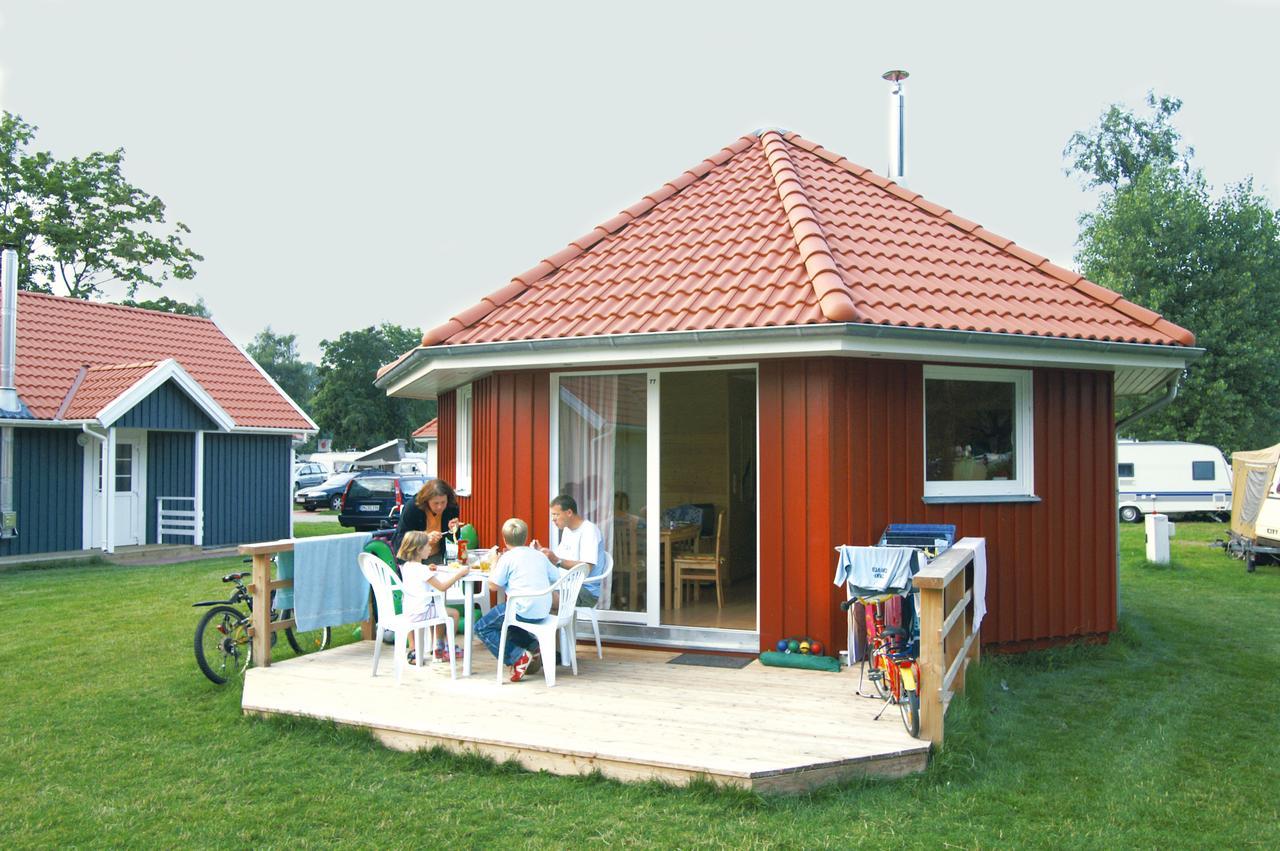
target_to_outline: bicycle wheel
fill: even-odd
[[[920,728],[919,695],[915,689],[908,689],[904,688],[899,699],[899,705],[904,725],[909,734],[918,739]]]
[[[868,678],[872,683],[879,698],[885,700],[889,700],[892,693],[887,661],[884,656],[883,649],[873,648],[865,661],[867,668]]]
[[[194,639],[194,650],[197,662],[202,672],[213,682],[220,685],[240,677],[251,662],[252,646],[249,635],[249,618],[243,611],[226,605],[211,607],[201,619],[196,629]]]
[[[301,631],[289,627],[284,630],[286,638],[289,644],[297,654],[317,652],[327,649],[331,639],[331,631],[329,627],[324,627],[316,629]],[[294,610],[285,610],[282,616],[286,619],[294,617]]]

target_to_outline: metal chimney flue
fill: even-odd
[[[906,181],[905,162],[905,95],[902,82],[910,76],[906,70],[891,70],[883,73],[882,78],[894,84],[889,97],[889,120],[888,124],[889,142],[889,163],[887,176],[890,180],[904,185]]]
[[[20,405],[15,383],[17,306],[18,254],[13,246],[5,245],[0,253],[0,270],[3,276],[3,291],[0,303],[0,334],[4,335],[0,342],[0,410],[11,412],[19,411]]]

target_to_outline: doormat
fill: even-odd
[[[683,653],[667,661],[671,664],[701,666],[718,668],[737,669],[744,668],[753,661],[755,657],[746,657],[693,653]]]

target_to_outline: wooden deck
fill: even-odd
[[[741,670],[666,664],[674,653],[605,647],[605,659],[596,659],[593,647],[580,646],[580,676],[562,667],[555,688],[547,689],[541,674],[523,683],[496,685],[493,659],[478,642],[474,677],[451,681],[446,663],[406,672],[402,686],[396,687],[389,646],[385,650],[378,678],[370,678],[372,643],[363,642],[247,671],[242,704],[245,713],[301,715],[369,728],[388,747],[409,750],[438,745],[458,752],[478,752],[500,760],[515,759],[529,769],[568,775],[597,770],[619,780],[657,779],[682,785],[699,776],[719,783],[772,792],[798,791],[866,775],[895,777],[925,769],[930,745],[907,735],[894,706],[874,721],[880,702],[856,696],[857,670],[838,674],[766,667],[756,661]]]

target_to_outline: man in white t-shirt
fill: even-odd
[[[512,517],[502,525],[502,536],[508,548],[499,559],[489,576],[489,584],[504,590],[509,595],[544,591],[558,581],[560,574],[543,553],[525,544],[528,538],[528,527],[524,521]],[[516,624],[509,627],[504,657],[499,663],[512,667],[511,681],[517,682],[540,669],[541,661],[537,652],[532,649],[537,640],[532,634],[518,627],[519,620],[538,621],[550,615],[553,600],[551,595],[514,600]],[[494,656],[498,656],[506,603],[494,607],[476,623],[475,632]]]
[[[604,571],[604,544],[600,530],[595,524],[579,515],[576,501],[573,497],[563,494],[552,500],[550,508],[552,522],[559,531],[559,539],[554,549],[542,548],[542,553],[557,567],[569,569],[582,564],[590,565],[587,581],[582,586],[576,605],[587,607],[594,606],[601,592],[601,581],[592,582],[591,577],[599,576]]]

